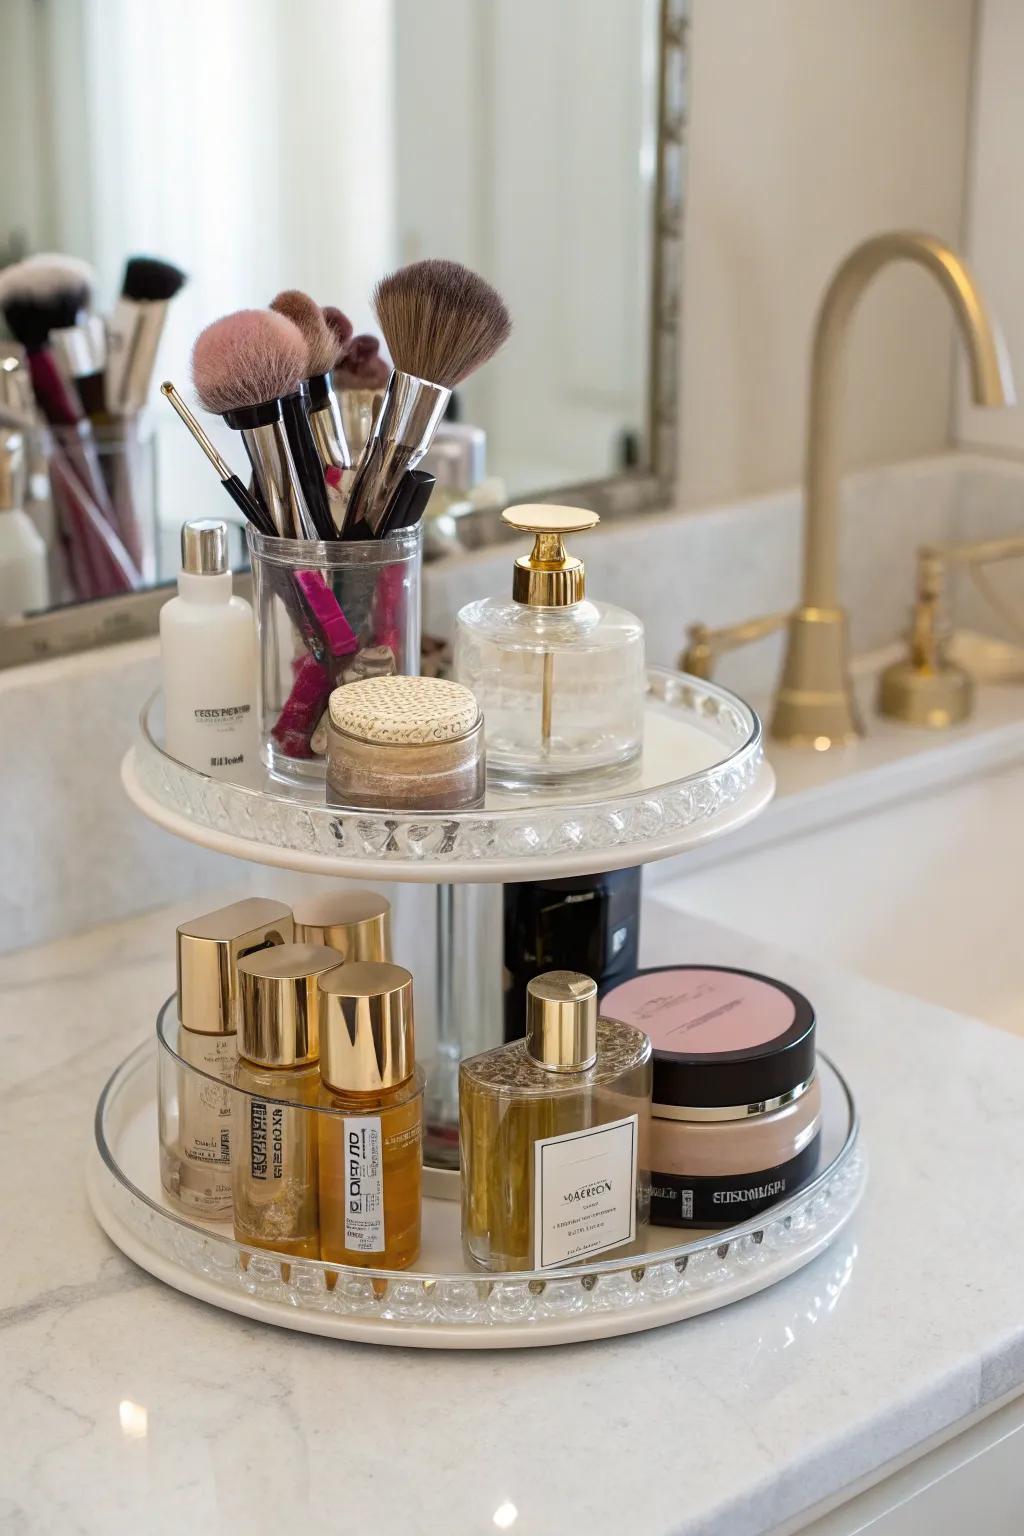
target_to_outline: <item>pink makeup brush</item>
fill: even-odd
[[[212,323],[198,337],[192,353],[192,376],[198,397],[206,410],[222,416],[228,426],[241,432],[260,496],[280,536],[314,540],[319,537],[289,445],[283,417],[282,398],[296,393],[308,362],[308,348],[300,330],[286,317],[271,310],[241,310]]]

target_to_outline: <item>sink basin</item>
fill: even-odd
[[[677,878],[658,890],[658,901],[717,921],[757,938],[834,961],[884,985],[1024,1035],[1024,961],[1020,925],[1021,871],[1024,867],[1024,762],[1005,767],[762,847]]]

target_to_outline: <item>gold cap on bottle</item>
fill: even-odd
[[[531,1058],[539,1065],[553,1071],[578,1071],[590,1067],[596,1059],[597,987],[593,979],[581,973],[568,971],[551,971],[529,981],[527,988],[526,1047]]]
[[[314,1063],[319,1057],[319,1007],[317,985],[319,974],[338,966],[338,952],[321,945],[291,943],[252,953],[238,962],[240,1023],[238,1055],[261,1066],[286,1068]]]
[[[252,951],[293,941],[294,925],[291,909],[280,902],[265,898],[252,898],[235,903],[177,927],[177,979],[178,1017],[183,1027],[200,1034],[234,1034],[238,1028],[237,1001],[237,965],[240,958]]]
[[[319,977],[319,1008],[321,1059],[321,1077],[325,1085],[342,1092],[378,1092],[399,1085],[413,1074],[415,1067],[413,989],[411,973],[399,966],[381,962],[354,962],[338,966]]]
[[[583,562],[567,553],[562,539],[566,534],[585,531],[600,522],[597,513],[579,508],[537,504],[511,507],[503,510],[502,519],[517,530],[535,534],[534,546],[529,556],[516,558],[514,567],[512,596],[515,602],[533,606],[553,607],[568,606],[581,601],[585,594],[585,571]]]
[[[337,951],[344,961],[391,961],[390,904],[386,898],[374,892],[355,891],[315,895],[295,903],[295,934],[297,942],[326,945]]]

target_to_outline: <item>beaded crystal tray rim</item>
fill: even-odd
[[[263,845],[306,854],[412,863],[507,862],[510,858],[547,857],[653,843],[713,817],[735,804],[756,782],[763,759],[762,726],[757,714],[742,700],[717,684],[653,666],[648,669],[648,697],[677,711],[729,750],[723,760],[707,769],[654,786],[615,791],[611,785],[600,798],[539,802],[524,798],[522,804],[458,812],[438,811],[397,812],[339,808],[271,791],[215,780],[169,757],[156,740],[149,721],[159,695],[154,695],[142,711],[134,764],[138,784],[156,803],[201,827]]]
[[[132,1052],[110,1077],[96,1106],[95,1139],[104,1172],[106,1198],[120,1221],[143,1246],[177,1268],[235,1295],[310,1313],[360,1318],[386,1324],[456,1325],[467,1330],[550,1323],[599,1314],[619,1313],[680,1299],[712,1302],[713,1293],[743,1285],[756,1290],[756,1270],[786,1272],[829,1242],[852,1215],[864,1190],[867,1172],[855,1107],[847,1083],[830,1061],[846,1097],[850,1119],[847,1139],[831,1164],[803,1189],[747,1223],[646,1256],[592,1263],[570,1271],[456,1274],[359,1269],[285,1256],[289,1276],[285,1280],[281,1257],[236,1243],[232,1237],[203,1228],[152,1200],[120,1169],[105,1132],[107,1106],[138,1072],[153,1069],[156,1043],[151,1039]],[[337,1275],[332,1289],[327,1286],[328,1273]]]

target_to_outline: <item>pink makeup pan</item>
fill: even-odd
[[[815,1173],[820,1150],[821,1096],[815,1065],[815,1015],[807,998],[784,983],[749,971],[722,967],[678,966],[642,970],[603,994],[601,1013],[641,1028],[652,1040],[654,1073],[651,1137],[652,1222],[659,1225],[709,1228],[740,1223],[795,1191]]]

